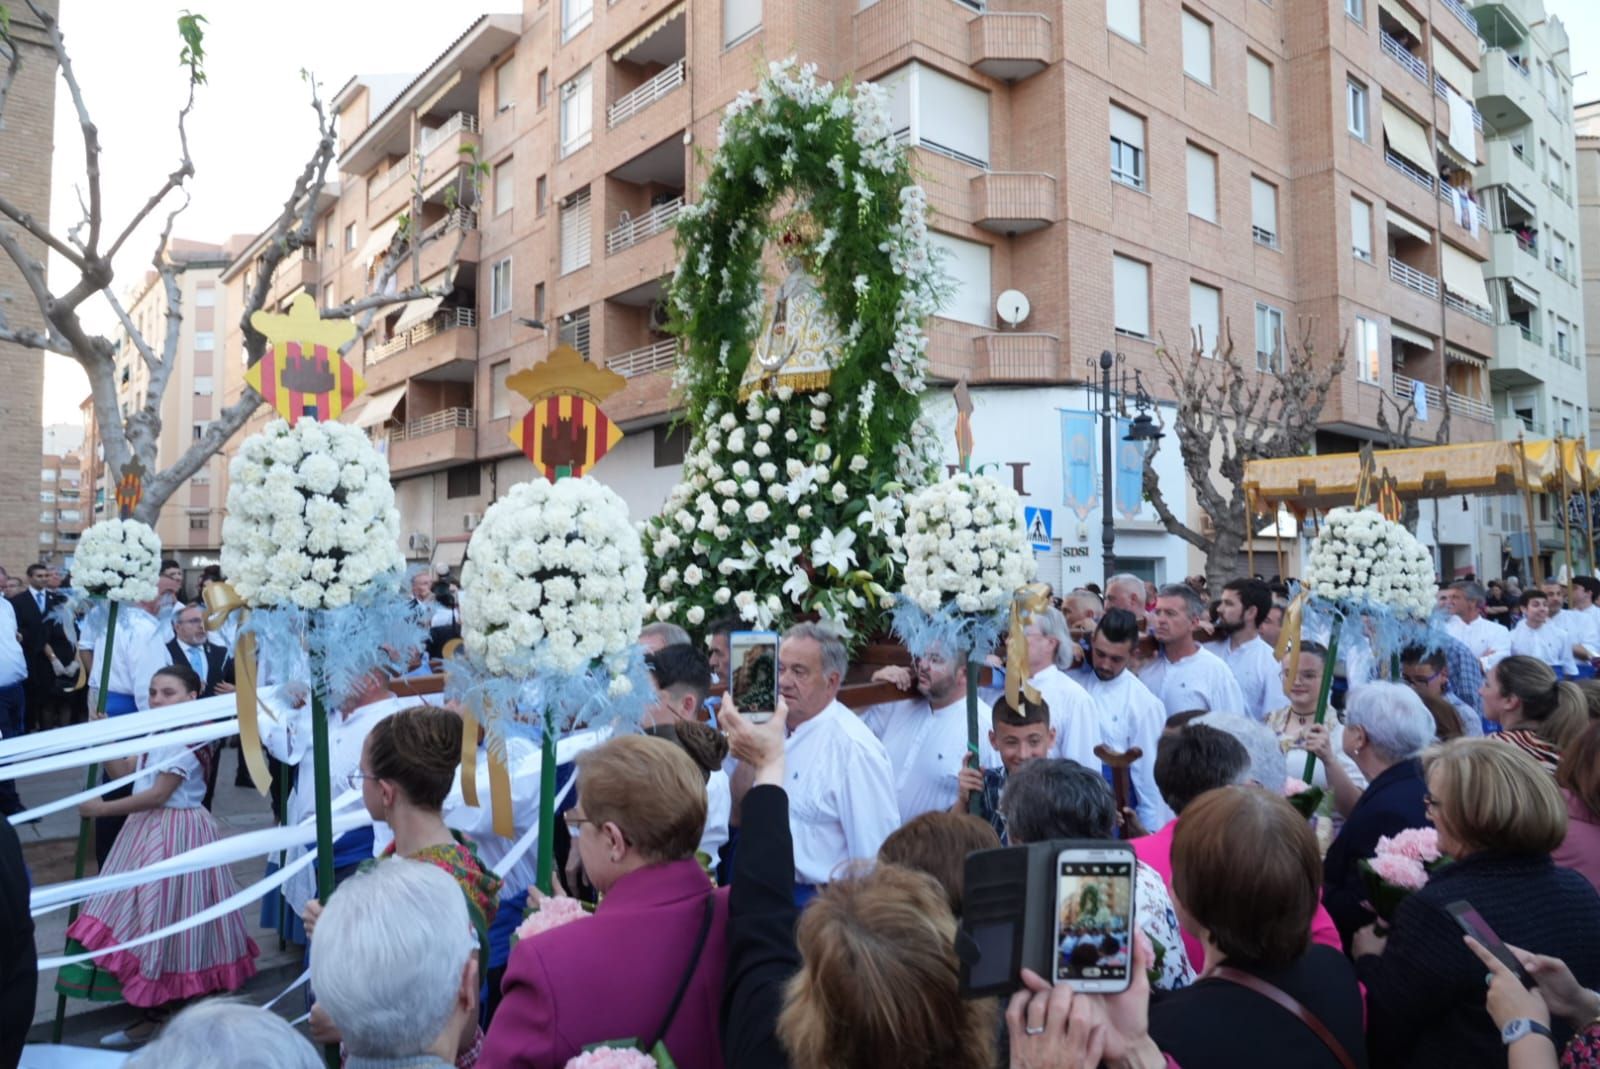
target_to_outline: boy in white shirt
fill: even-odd
[[[1576,673],[1569,636],[1564,630],[1550,622],[1547,596],[1543,590],[1529,590],[1522,598],[1524,618],[1511,633],[1510,650],[1513,655],[1532,656],[1549,665],[1559,673],[1569,677]]]

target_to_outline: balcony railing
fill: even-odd
[[[1254,243],[1270,248],[1275,249],[1279,247],[1278,234],[1273,230],[1267,229],[1253,224],[1252,231]]]
[[[1459,393],[1447,386],[1442,393],[1448,397],[1450,408],[1454,413],[1486,422],[1492,422],[1494,418],[1493,406],[1488,403]],[[1396,372],[1393,376],[1393,392],[1397,397],[1408,398],[1414,394],[1416,380]],[[1430,413],[1440,411],[1442,406],[1441,389],[1429,383],[1422,383]]]
[[[457,308],[440,312],[431,319],[397,335],[382,345],[368,351],[367,358],[369,363],[375,363],[405,350],[445,331],[462,327],[476,327],[476,311],[469,308]]]
[[[618,98],[608,109],[608,127],[614,127],[656,102],[683,84],[686,76],[686,59],[679,59],[635,89]]]
[[[1471,206],[1480,230],[1487,228],[1487,214],[1484,208],[1476,202],[1472,202]],[[1454,204],[1448,185],[1441,183],[1438,188],[1439,199],[1447,204]]]
[[[1513,320],[1506,324],[1517,327],[1524,341],[1537,345],[1542,342],[1542,337],[1537,325],[1526,325],[1518,321]]]
[[[1447,90],[1448,86],[1444,79],[1436,73],[1434,80],[1435,95],[1442,99],[1448,99]],[[1480,131],[1484,129],[1484,125],[1482,115],[1474,105],[1472,109],[1474,128]]]
[[[1419,271],[1391,256],[1389,260],[1389,274],[1391,279],[1426,296],[1437,299],[1439,295],[1438,280],[1432,276]]]
[[[1538,253],[1535,239],[1531,235],[1515,230],[1508,229],[1501,232],[1512,235],[1519,250],[1537,259]]]
[[[416,439],[444,431],[458,429],[473,429],[476,425],[475,411],[471,408],[457,407],[442,410],[405,423],[403,427],[392,433],[391,438],[398,440]]]
[[[608,232],[606,236],[606,254],[610,255],[628,248],[648,238],[671,228],[684,204],[684,198],[680,195],[652,208],[636,218],[630,217]]]
[[[1573,355],[1570,347],[1564,348],[1556,342],[1551,342],[1548,346],[1548,350],[1550,355],[1564,362],[1573,363]]]
[[[1419,169],[1403,157],[1392,151],[1386,151],[1385,156],[1386,161],[1390,167],[1398,171],[1424,189],[1432,192],[1435,187],[1434,178]]]
[[[1467,300],[1455,294],[1447,289],[1444,294],[1444,301],[1447,307],[1487,325],[1492,325],[1493,317],[1491,309]]]
[[[678,341],[670,338],[619,354],[606,360],[606,368],[625,377],[629,378],[655,371],[670,369],[676,366],[678,355]]]
[[[457,133],[479,133],[477,118],[469,113],[457,112],[439,126],[434,128],[424,128],[419,137],[419,154],[426,155],[437,145]]]
[[[477,216],[475,212],[464,208],[456,208],[441,219],[425,229],[420,236],[420,241],[425,242],[452,230],[470,232],[477,229]]]
[[[1457,0],[1441,0],[1442,5],[1449,10],[1476,36],[1478,32],[1478,24],[1476,18]]]
[[[393,166],[383,175],[368,184],[368,199],[372,200],[387,190],[397,182],[410,176],[414,165],[409,159],[406,163]]]
[[[1405,48],[1401,42],[1387,33],[1380,31],[1381,50],[1397,62],[1419,80],[1426,84],[1428,77],[1427,67],[1425,63]]]

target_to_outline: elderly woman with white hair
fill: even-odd
[[[1373,856],[1379,838],[1428,825],[1426,810],[1427,788],[1418,756],[1434,740],[1435,720],[1414,690],[1406,685],[1378,682],[1353,689],[1347,702],[1342,740],[1343,754],[1353,761],[1367,782],[1326,853],[1324,865],[1324,902],[1347,943],[1354,933],[1375,919],[1364,903],[1367,891],[1357,863]],[[1308,744],[1318,751],[1328,751],[1331,737],[1326,728],[1318,726]]]
[[[226,1066],[230,1069],[325,1069],[325,1061],[311,1043],[292,1028],[287,1021],[267,1009],[226,999],[216,999],[193,1004],[179,1013],[163,1027],[157,1038],[128,1059],[124,1069],[168,1069],[179,1066]]]
[[[478,935],[470,921],[465,898],[458,884],[440,868],[425,862],[396,858],[346,880],[322,910],[311,947],[311,986],[340,1034],[346,1053],[345,1069],[373,1069],[402,1066],[406,1069],[452,1069],[463,1033],[475,1026],[478,1006]]]

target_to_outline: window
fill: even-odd
[[[207,375],[196,375],[193,379],[193,391],[196,396],[209,396],[213,394],[213,380],[211,376]]]
[[[1365,9],[1365,0],[1344,0],[1344,8],[1346,15],[1358,23],[1364,25]]]
[[[202,422],[196,422],[192,428],[192,436],[194,440],[199,440],[203,437],[204,429],[206,424]]]
[[[1143,338],[1150,337],[1149,309],[1150,305],[1149,280],[1149,265],[1140,261],[1113,254],[1114,326],[1117,333]]]
[[[41,510],[39,518],[40,524],[53,526],[57,521],[55,510]]]
[[[1110,140],[1111,176],[1114,181],[1141,190],[1145,189],[1145,119],[1112,103],[1110,107]]]
[[[585,68],[572,79],[562,85],[560,93],[560,121],[561,155],[564,158],[590,143],[593,108],[592,99],[592,68]]]
[[[40,502],[44,504],[55,504],[57,499],[56,495],[53,491],[45,490],[40,491]]]
[[[356,247],[356,223],[351,223],[346,225],[344,232],[344,247],[345,251],[353,251]]]
[[[53,532],[47,531],[41,531],[39,534],[39,542],[42,544],[52,544],[55,540]]]
[[[56,482],[58,475],[57,471],[50,469],[43,469],[41,472],[41,481],[47,483],[52,483]]]
[[[1355,322],[1354,340],[1356,349],[1355,356],[1359,381],[1382,385],[1379,340],[1379,327],[1376,320],[1362,316],[1357,316]]]
[[[1277,187],[1256,176],[1251,176],[1252,232],[1256,243],[1272,248],[1279,248]]]
[[[446,499],[455,499],[477,497],[481,492],[481,467],[475,463],[449,468],[446,473]]]
[[[514,71],[512,63],[509,59],[495,68],[495,105],[497,113],[503,113],[513,106],[514,102],[513,91],[513,77]]]
[[[591,231],[590,191],[587,187],[568,198],[560,212],[560,273],[564,275],[588,266],[591,261],[592,248]]]
[[[1106,16],[1108,29],[1136,43],[1142,43],[1142,23],[1141,0],[1106,0]]]
[[[1213,85],[1213,32],[1211,24],[1185,9],[1182,13],[1183,68],[1186,75],[1206,85]]]
[[[723,0],[723,38],[724,48],[730,47],[755,33],[760,29],[762,21],[762,0]]]
[[[193,348],[198,352],[210,352],[215,350],[215,336],[213,331],[196,331],[194,335]]]
[[[990,153],[989,96],[987,92],[915,61],[896,70],[877,81],[889,97],[891,127],[898,139],[977,166],[987,167]]]
[[[1372,239],[1372,205],[1360,197],[1352,196],[1350,200],[1350,213],[1353,256],[1368,263],[1373,262]]]
[[[1280,309],[1258,302],[1255,307],[1256,363],[1258,371],[1277,373],[1282,372],[1282,350],[1283,313]]]
[[[1192,345],[1206,357],[1211,358],[1216,356],[1220,332],[1220,321],[1221,291],[1213,286],[1190,280],[1190,324],[1193,337]]]
[[[1273,68],[1269,62],[1253,53],[1247,53],[1248,110],[1250,115],[1269,123],[1274,122]]]
[[[512,259],[508,257],[497,262],[492,266],[491,283],[491,301],[490,314],[491,318],[505,314],[510,311],[512,300]]]
[[[562,317],[558,330],[558,343],[572,347],[588,358],[590,351],[590,310],[586,307]]]
[[[1348,79],[1346,88],[1347,126],[1348,132],[1365,142],[1369,137],[1369,111],[1368,92],[1365,85],[1353,79]]]
[[[541,282],[535,284],[534,295],[534,309],[533,318],[542,322],[544,321],[546,311],[545,284]]]
[[[491,419],[508,418],[510,410],[508,389],[506,384],[510,368],[510,361],[502,361],[491,366],[490,392],[491,400]]]
[[[562,41],[566,42],[591,24],[593,17],[593,0],[562,0]]]
[[[542,111],[547,106],[549,91],[549,72],[547,68],[539,71],[537,77],[537,96],[536,100],[537,110]]]
[[[507,157],[494,166],[494,211],[497,216],[503,214],[511,209],[514,203],[514,170],[512,166],[512,157]]]
[[[675,421],[668,424],[658,424],[653,429],[653,466],[659,468],[684,463],[690,438],[688,422]]]
[[[206,286],[198,286],[195,291],[194,302],[196,308],[215,307],[216,293],[214,286]]]
[[[59,521],[65,523],[72,523],[81,522],[81,514],[80,510],[74,509],[64,509],[59,512]]]
[[[540,175],[536,180],[536,213],[541,216],[545,214],[548,204],[548,179],[546,175]]]
[[[197,516],[190,516],[188,519],[188,528],[193,531],[209,530],[209,516],[201,515]]]
[[[1187,185],[1189,214],[1213,223],[1217,222],[1217,157],[1213,153],[1190,143],[1187,147]]]
[[[951,320],[984,326],[992,325],[991,308],[992,279],[991,274],[992,249],[988,245],[958,238],[938,232],[929,232],[929,238],[937,260],[950,282],[950,290],[936,314]]]

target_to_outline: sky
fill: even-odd
[[[315,124],[301,70],[316,74],[327,101],[354,75],[421,71],[484,10],[518,11],[521,0],[458,7],[433,0],[281,0],[265,4],[193,0],[180,4],[155,0],[62,0],[62,24],[91,116],[101,131],[103,187],[108,225],[121,225],[153,191],[178,160],[174,118],[186,85],[178,63],[177,16],[185,9],[213,17],[206,30],[208,84],[201,88],[188,130],[197,175],[189,184],[193,199],[174,233],[212,242],[263,229],[291,190],[294,178],[315,145]],[[1576,103],[1600,98],[1600,0],[1544,0],[1547,13],[1560,17],[1569,31]],[[58,234],[76,223],[82,171],[81,135],[65,92],[58,97],[52,223]],[[52,356],[47,358],[44,422],[77,422],[88,380],[70,359]],[[142,277],[158,231],[150,226],[128,246],[116,265],[119,291]],[[110,334],[115,323],[103,305],[85,310],[92,324]],[[56,273],[55,290],[65,288]]]

